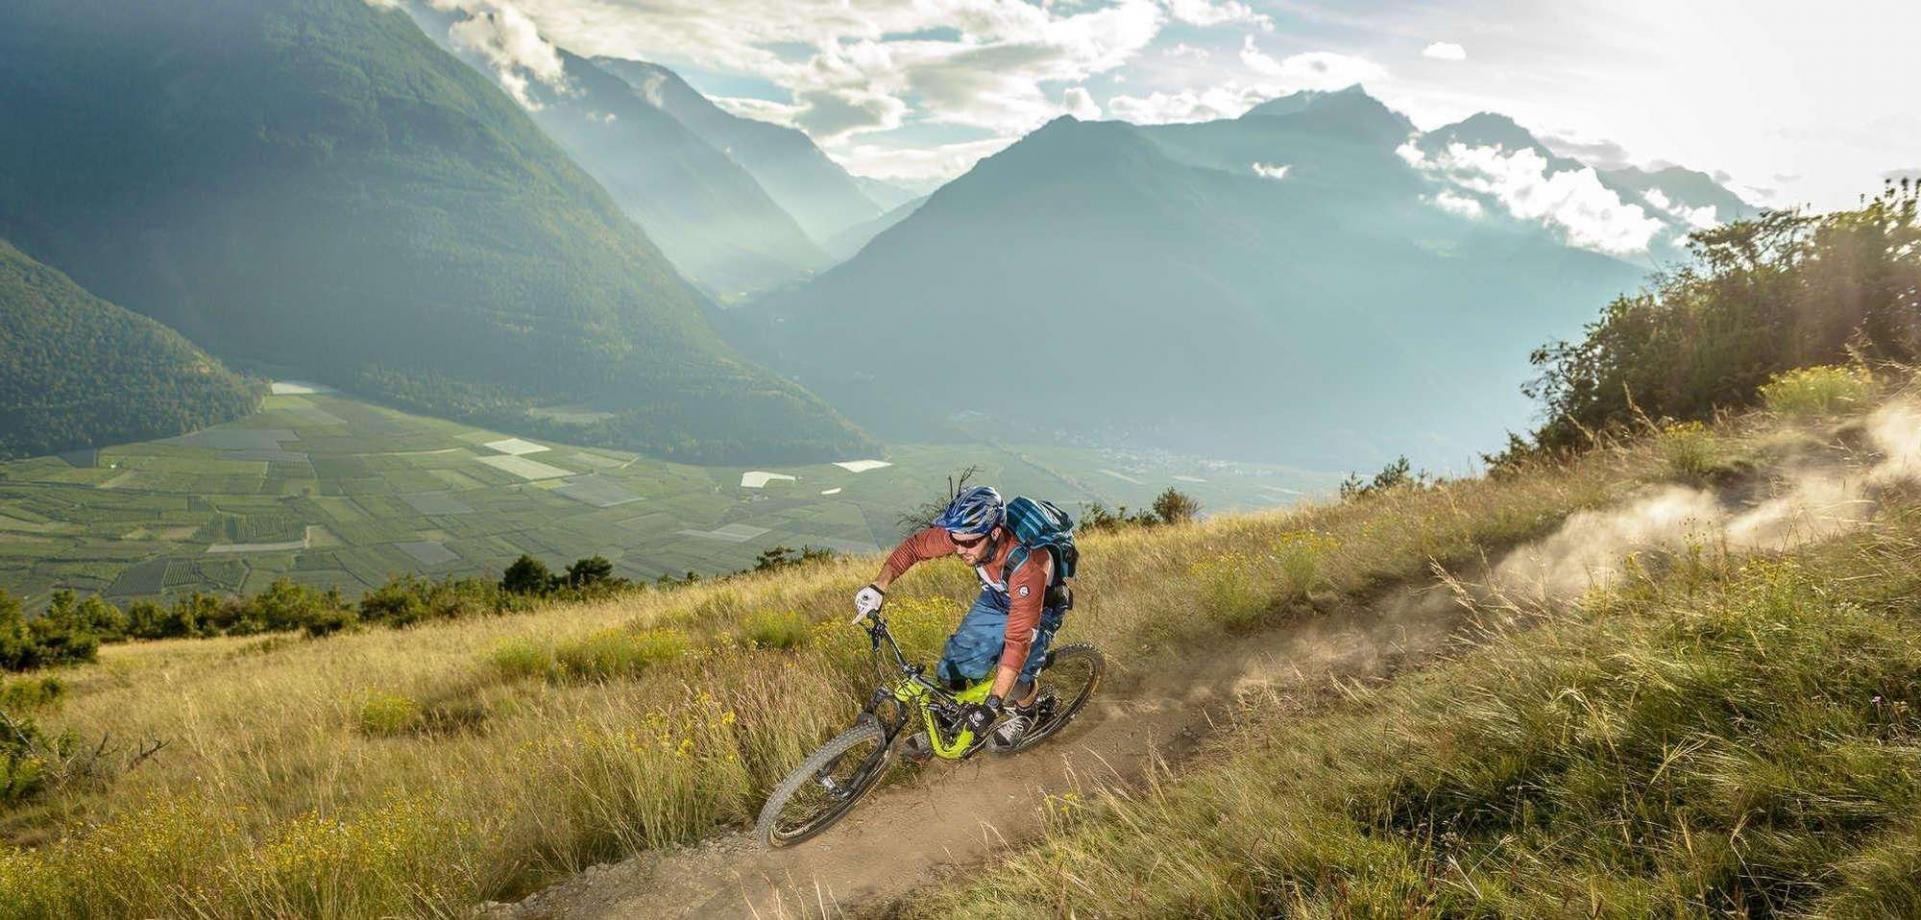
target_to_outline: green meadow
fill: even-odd
[[[1331,489],[1334,476],[1290,469],[1054,446],[986,444],[902,444],[885,449],[882,466],[706,467],[663,462],[624,452],[539,441],[389,409],[336,393],[280,392],[252,416],[181,437],[0,464],[0,588],[38,605],[63,587],[119,600],[191,592],[256,592],[280,577],[353,596],[400,573],[493,574],[525,552],[554,565],[597,554],[614,561],[617,574],[634,579],[738,571],[770,546],[820,546],[847,553],[872,553],[899,538],[902,513],[945,487],[948,476],[970,466],[1003,490],[1051,498],[1071,508],[1091,502],[1142,507],[1169,486],[1197,497],[1209,511],[1284,506],[1301,494]]]

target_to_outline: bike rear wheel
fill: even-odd
[[[755,836],[763,845],[774,848],[792,846],[821,833],[845,815],[884,775],[892,752],[883,728],[870,717],[827,742],[791,773],[771,793],[758,818]]]
[[[1084,644],[1073,644],[1051,651],[1040,674],[1041,694],[1036,704],[1047,711],[1014,745],[1000,750],[1004,754],[1018,753],[1039,744],[1059,731],[1075,718],[1098,688],[1104,675],[1105,665],[1104,657],[1096,647]]]

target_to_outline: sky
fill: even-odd
[[[1910,47],[1921,30],[1921,2],[1558,0],[1371,0],[1350,3],[1242,0],[428,0],[436,5],[492,9],[507,27],[498,41],[504,79],[539,79],[553,43],[581,54],[641,59],[666,64],[731,111],[799,127],[852,172],[924,187],[949,178],[1060,114],[1147,123],[1232,117],[1264,99],[1302,89],[1337,89],[1356,82],[1426,130],[1484,110],[1509,115],[1560,152],[1600,167],[1682,165],[1709,173],[1754,204],[1847,208],[1890,176],[1921,175],[1921,106],[1903,97],[1921,84],[1921,58]]]

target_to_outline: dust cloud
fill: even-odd
[[[1570,517],[1554,535],[1515,551],[1495,567],[1491,585],[1504,593],[1539,600],[1577,596],[1592,587],[1604,587],[1620,575],[1625,558],[1634,553],[1674,553],[1695,546],[1714,551],[1778,551],[1866,526],[1872,519],[1880,490],[1899,483],[1921,480],[1921,405],[1904,399],[1884,405],[1867,419],[1868,462],[1837,449],[1789,458],[1757,475],[1766,479],[1766,494],[1758,499],[1739,499],[1705,489],[1671,485],[1649,488],[1613,509],[1580,512]]]

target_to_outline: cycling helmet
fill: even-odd
[[[991,487],[977,486],[965,490],[955,497],[933,524],[954,534],[971,535],[987,534],[1002,523],[1004,518],[1004,503],[999,493]]]

